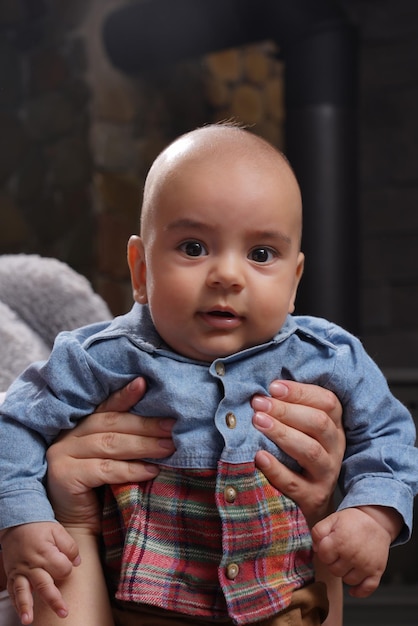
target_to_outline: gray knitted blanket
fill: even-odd
[[[47,358],[57,333],[63,330],[69,330],[95,322],[110,319],[111,313],[102,298],[94,292],[88,280],[64,263],[55,259],[31,255],[19,254],[17,255],[0,255],[0,391],[5,390],[16,376],[31,362]]]

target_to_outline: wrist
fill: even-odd
[[[334,498],[334,494],[329,495],[329,492],[324,492],[323,497],[320,501],[316,500],[313,502],[313,506],[309,507],[309,509],[303,508],[301,507],[308,525],[311,530],[316,524],[330,515],[335,512],[336,508]]]
[[[390,538],[390,543],[393,543],[400,533],[403,526],[403,518],[396,510],[390,507],[371,505],[357,507],[363,512],[376,521],[388,534]]]
[[[85,517],[87,518],[80,517],[80,519],[66,519],[62,517],[59,520],[60,524],[71,534],[76,533],[82,535],[86,535],[99,536],[102,530],[100,521],[98,517],[94,516],[95,517]]]
[[[98,529],[91,526],[85,525],[76,525],[70,524],[68,525],[63,525],[68,534],[72,536],[74,540],[78,541],[81,538],[93,537],[95,540],[99,540],[100,536],[100,531],[96,531]]]
[[[56,518],[66,529],[85,529],[89,534],[98,535],[101,533],[101,516],[97,497],[91,492],[63,502],[58,505],[54,507]]]
[[[3,543],[6,539],[8,534],[10,534],[9,530],[10,531],[14,531],[12,530],[16,528],[19,526],[12,526],[10,527],[4,528],[0,530],[0,552],[1,550],[1,544],[3,540]]]

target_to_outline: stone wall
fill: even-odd
[[[219,52],[200,58],[183,61],[173,66],[157,68],[132,78],[125,76],[112,67],[103,51],[100,35],[100,26],[106,13],[122,2],[104,2],[91,0],[91,10],[85,26],[89,63],[88,78],[92,93],[90,142],[94,167],[94,200],[97,219],[97,257],[96,270],[97,288],[106,299],[115,313],[126,310],[131,304],[132,300],[126,257],[126,243],[129,235],[138,230],[141,189],[147,172],[154,158],[168,143],[180,134],[206,123],[223,119],[235,118],[251,126],[268,139],[283,148],[284,99],[283,94],[283,65],[277,58],[277,50],[271,42]]]
[[[358,27],[360,39],[360,104],[359,115],[360,137],[359,157],[361,193],[360,200],[362,254],[362,334],[368,349],[384,368],[418,368],[418,74],[418,4],[413,0],[378,0],[347,0],[343,3]]]
[[[0,6],[0,65],[4,89],[0,90],[0,129],[3,140],[0,145],[0,253],[31,252],[58,257],[88,276],[116,314],[127,310],[132,301],[126,258],[126,243],[130,234],[137,231],[142,183],[152,160],[165,145],[179,134],[210,121],[235,117],[250,126],[281,148],[284,120],[282,65],[277,59],[275,46],[268,42],[235,50],[222,51],[204,58],[193,59],[131,79],[112,68],[102,48],[101,25],[106,13],[124,4],[123,0],[88,0],[68,2],[63,10],[61,0],[22,2],[8,0]]]
[[[85,80],[86,62],[84,43],[75,30],[85,17],[86,3],[80,0],[69,3],[54,2],[6,0],[0,4],[0,253],[33,252],[62,258],[82,272],[90,275],[92,266],[92,253],[91,248],[93,220],[91,197],[92,162],[88,136],[90,90]]]

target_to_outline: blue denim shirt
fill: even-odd
[[[256,393],[268,394],[269,383],[276,378],[317,384],[335,392],[343,405],[347,447],[340,478],[343,499],[340,508],[364,505],[392,506],[403,516],[405,526],[398,541],[406,540],[411,530],[413,498],[418,489],[418,449],[414,447],[415,429],[410,413],[390,392],[384,377],[357,339],[336,325],[318,318],[289,316],[280,332],[270,341],[209,363],[194,361],[172,351],[161,339],[153,326],[147,306],[135,305],[129,313],[111,321],[59,334],[49,360],[30,366],[11,387],[1,408],[0,423],[2,446],[0,465],[0,528],[29,522],[55,519],[42,485],[46,470],[45,450],[61,430],[74,427],[78,420],[94,411],[97,405],[136,376],[143,375],[147,381],[148,389],[144,397],[134,408],[135,413],[148,416],[170,416],[177,419],[173,433],[176,453],[158,462],[174,467],[214,468],[219,458],[232,464],[252,461],[257,450],[266,449],[296,470],[297,465],[252,425],[251,397]],[[232,417],[237,423],[232,429],[226,424]]]

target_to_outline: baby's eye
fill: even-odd
[[[257,263],[267,263],[272,261],[276,256],[277,258],[277,254],[272,248],[266,247],[259,247],[251,250],[248,255],[249,259]]]
[[[195,257],[204,256],[208,254],[207,250],[203,244],[197,241],[187,241],[179,246],[180,250],[188,256]]]

